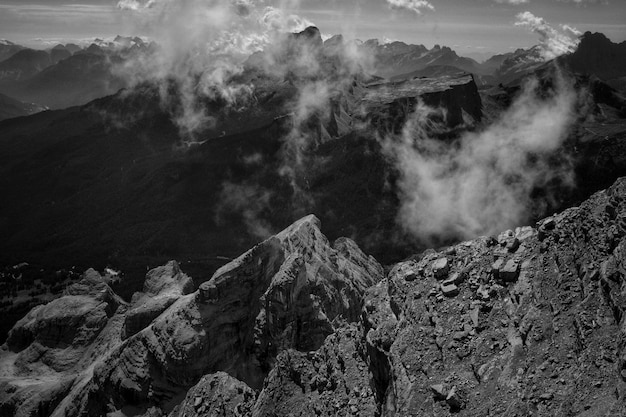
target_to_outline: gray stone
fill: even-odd
[[[443,384],[436,384],[430,386],[432,392],[435,399],[436,400],[445,400],[447,397],[448,393]]]
[[[199,296],[200,302],[205,303],[213,303],[217,301],[219,297],[218,292],[217,286],[213,283],[210,280],[200,285],[199,292]]]
[[[449,264],[448,259],[444,257],[444,258],[437,259],[433,264],[432,268],[435,278],[439,279],[443,279],[448,275],[449,271]]]
[[[407,274],[406,273],[405,277],[404,277],[407,282],[411,282],[416,280],[417,278],[417,274],[412,272]]]
[[[447,397],[446,398],[446,402],[450,407],[453,410],[459,410],[464,407],[464,403],[461,397],[454,386],[448,393]]]
[[[466,277],[466,273],[453,273],[449,278],[445,279],[442,283],[442,285],[452,285],[450,284],[458,285],[465,281]]]
[[[501,259],[497,259],[492,265],[492,274],[496,279],[499,278],[499,273],[502,268],[504,265],[504,260],[500,258]]]
[[[450,284],[446,285],[441,285],[441,290],[444,295],[448,297],[453,297],[459,294],[459,290],[457,286],[453,284]]]
[[[517,280],[519,276],[520,272],[520,265],[519,261],[511,259],[504,266],[504,267],[499,270],[499,278],[507,282],[513,282]]]

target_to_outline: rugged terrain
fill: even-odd
[[[448,65],[424,67],[419,76],[388,81],[368,74],[345,59],[341,37],[323,42],[317,28],[291,35],[273,49],[253,55],[232,82],[255,87],[249,102],[235,108],[218,99],[200,103],[210,110],[214,123],[188,137],[176,123],[182,105],[173,98],[166,106],[158,85],[146,84],[69,109],[50,111],[0,122],[0,185],[5,203],[0,206],[0,265],[9,271],[26,262],[30,273],[6,274],[8,302],[28,298],[39,281],[56,287],[67,278],[64,271],[111,267],[123,271],[126,278],[113,286],[126,301],[140,288],[146,269],[177,258],[190,274],[203,273],[205,281],[213,271],[258,241],[284,228],[309,212],[319,216],[330,239],[348,236],[386,265],[424,248],[424,243],[411,237],[397,223],[399,174],[379,138],[399,134],[420,101],[441,111],[444,116],[432,121],[430,135],[452,145],[463,132],[485,130],[520,93],[519,83],[480,90],[476,77]],[[578,106],[580,114],[562,150],[575,167],[576,187],[550,190],[553,198],[544,202],[545,190],[533,190],[534,202],[529,222],[578,202],[626,173],[622,142],[626,131],[624,96],[594,76],[568,72],[579,90],[589,92]],[[105,46],[93,45],[43,70],[28,82],[50,74],[54,86],[62,86],[54,74],[74,74],[59,69],[74,62],[107,59]],[[329,106],[302,116],[299,104],[303,92],[313,92],[321,82],[328,93]],[[555,65],[544,65],[538,73],[543,90],[550,92]],[[396,45],[384,53],[399,57],[408,46]],[[14,320],[0,324],[0,341],[4,339]],[[119,39],[132,50],[143,50],[135,40]],[[20,304],[10,316],[22,315],[29,304]],[[318,63],[314,68],[299,63],[308,58]]]
[[[34,309],[12,329],[0,356],[0,397],[2,411],[9,415],[101,415],[118,411],[126,415],[303,415],[526,415],[575,416],[624,415],[626,388],[624,261],[626,238],[626,179],[622,179],[578,206],[526,227],[453,245],[439,251],[429,250],[397,264],[385,274],[376,260],[363,254],[351,240],[341,239],[332,244],[321,234],[317,218],[307,216],[217,271],[198,290],[174,261],[148,272],[142,291],[127,304],[112,292],[105,277],[91,270],[61,298]]]

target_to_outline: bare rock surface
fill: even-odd
[[[181,295],[185,295],[193,292],[194,288],[193,280],[182,272],[176,261],[171,261],[163,266],[155,268],[147,273],[142,292],[134,293],[131,305],[132,307],[125,317],[123,333],[125,338],[130,337],[146,327],[178,299]]]
[[[200,382],[188,391],[184,401],[169,414],[169,417],[182,417],[191,415],[201,417],[205,417],[220,416],[229,417],[249,415],[253,404],[256,397],[256,393],[244,383],[223,372],[219,372],[203,377]]]
[[[331,244],[321,232],[319,220],[313,216],[307,216],[223,267],[199,291],[193,292],[193,282],[173,261],[147,273],[143,291],[135,294],[128,305],[118,298],[95,271],[88,271],[81,282],[68,289],[64,297],[31,311],[13,330],[0,358],[0,384],[6,383],[5,397],[0,397],[3,406],[26,410],[47,407],[50,415],[105,415],[110,413],[157,415],[195,412],[212,416],[221,409],[238,413],[238,394],[251,410],[256,396],[251,387],[259,389],[281,351],[308,352],[320,349],[327,337],[345,324],[359,321],[364,292],[383,277],[383,269],[373,258],[364,254],[352,240],[342,238]],[[59,347],[65,361],[51,362],[42,347],[50,345]],[[196,405],[195,392],[205,397],[205,406]],[[64,388],[49,389],[48,381]],[[15,388],[26,384],[29,390]]]
[[[191,284],[174,262],[149,273],[143,290],[128,307],[90,272],[62,298],[32,311],[15,327],[0,356],[0,411],[8,415],[97,416],[101,415],[186,416],[351,416],[459,415],[626,416],[626,282],[626,179],[621,179],[605,191],[597,193],[581,205],[529,226],[457,244],[439,252],[430,250],[393,266],[385,278],[381,267],[347,238],[330,243],[321,232],[318,219],[307,216],[218,270],[199,290],[190,294]],[[138,332],[126,335],[129,313],[167,296],[160,313]],[[60,314],[72,306],[68,319],[76,330],[59,338]],[[70,359],[62,363],[53,360],[61,349]]]
[[[499,415],[587,416],[596,415],[626,415],[624,310],[626,306],[624,272],[626,196],[626,181],[621,179],[608,190],[598,193],[581,205],[539,223],[536,229],[521,228],[504,239],[483,238],[459,244],[445,251],[451,274],[464,274],[468,279],[458,284],[457,294],[448,294],[438,280],[441,253],[432,253],[396,265],[387,278],[370,290],[365,301],[364,318],[366,340],[372,351],[370,358],[379,398],[380,415],[447,415],[453,413],[470,416]],[[416,279],[406,280],[412,274]]]
[[[301,352],[290,349],[279,354],[275,367],[267,378],[252,413],[253,416],[285,415],[302,416],[323,415],[375,415],[377,410],[376,399],[371,388],[365,346],[359,336],[360,330],[354,325],[347,325],[329,337],[321,348],[313,352]]]
[[[334,330],[333,320],[340,318],[349,321],[357,321],[360,315],[362,294],[382,277],[382,268],[374,259],[363,254],[353,242],[343,238],[332,245],[319,230],[319,220],[313,216],[307,216],[277,235],[261,243],[240,257],[218,270],[202,288],[211,288],[211,298],[200,291],[181,297],[146,328],[129,339],[95,371],[99,383],[92,391],[94,405],[111,400],[116,408],[128,401],[158,404],[167,410],[175,399],[207,373],[224,371],[256,388],[260,387],[279,352],[289,348],[305,351],[318,349]]]

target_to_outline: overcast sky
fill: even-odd
[[[333,0],[302,0],[298,2],[291,1],[291,11],[316,24],[325,35],[343,33],[350,38],[368,39],[373,38],[400,40],[410,43],[419,43],[431,47],[435,44],[451,46],[462,54],[504,52],[514,48],[533,46],[539,38],[525,27],[515,26],[516,15],[527,10],[556,27],[566,24],[581,31],[601,31],[614,41],[626,41],[626,0]],[[116,8],[117,0],[0,0],[0,38],[34,46],[37,39],[66,41],[98,37],[110,37],[116,35],[141,35],[133,24],[132,12]],[[273,0],[267,0],[262,4],[271,4]]]

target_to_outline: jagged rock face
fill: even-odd
[[[228,417],[241,416],[250,414],[250,409],[257,394],[245,384],[223,372],[216,373],[203,377],[199,383],[189,390],[184,401],[169,414],[169,417],[182,417],[191,415],[201,417],[221,416]]]
[[[66,409],[63,403],[74,397],[72,390],[79,390],[86,375],[90,375],[90,367],[98,357],[107,354],[119,341],[119,331],[122,315],[126,308],[125,303],[108,287],[109,278],[89,269],[81,281],[68,287],[63,297],[35,308],[14,326],[0,352],[0,415],[28,416],[53,415],[56,408]]]
[[[81,281],[67,288],[64,297],[35,308],[16,324],[9,334],[7,341],[8,348],[12,351],[18,353],[15,363],[21,371],[28,372],[40,362],[56,371],[64,371],[75,365],[82,355],[94,341],[107,324],[109,319],[123,302],[112,291],[97,272],[88,270]]]
[[[284,351],[277,358],[276,365],[267,378],[262,391],[254,406],[252,415],[256,417],[275,415],[309,416],[314,415],[355,415],[372,416],[376,414],[377,409],[375,397],[370,386],[365,348],[359,337],[359,329],[353,325],[348,325],[327,338],[322,347],[318,351],[308,353],[291,350]]]
[[[626,41],[618,44],[614,43],[601,33],[595,33],[587,32],[581,37],[581,41],[575,52],[569,55],[563,57],[560,59],[568,64],[576,71],[583,73],[596,75],[605,81],[626,76]]]
[[[444,109],[443,119],[437,123],[442,128],[452,129],[461,126],[470,127],[475,126],[482,120],[482,104],[476,83],[471,75],[442,77],[435,79],[414,79],[401,82],[374,84],[367,87],[363,100],[363,105],[370,124],[382,132],[399,132],[405,124],[407,119],[414,111],[419,101],[435,109]]]
[[[189,281],[173,262],[148,274],[144,293],[133,298],[136,304],[170,293],[179,297],[144,329],[122,341],[126,309],[122,302],[73,369],[51,373],[45,358],[30,356],[27,374],[19,363],[27,361],[4,347],[0,357],[0,412],[29,416],[41,412],[55,416],[102,415],[131,407],[147,416],[216,415],[384,415],[506,415],[513,411],[526,415],[624,415],[626,411],[626,290],[626,178],[580,205],[531,226],[458,244],[439,252],[429,251],[394,266],[383,281],[381,267],[346,238],[331,245],[319,230],[319,221],[311,215],[259,245],[221,269],[195,293],[184,295]],[[109,288],[91,272],[58,302],[68,303],[78,296],[113,304]],[[27,329],[35,340],[24,352],[38,343],[37,323],[48,323],[34,311],[15,329]],[[256,399],[250,385],[261,389]]]
[[[182,272],[178,264],[174,261],[171,261],[164,266],[155,268],[148,273],[144,282],[143,292],[134,294],[131,304],[131,309],[126,313],[123,332],[124,338],[128,338],[146,327],[181,296],[191,293],[194,289],[194,285],[193,280]]]
[[[444,415],[450,412],[476,416],[490,414],[503,415],[514,409],[523,414],[556,415],[623,415],[626,411],[624,397],[626,393],[623,312],[626,307],[624,285],[625,205],[626,181],[621,180],[608,190],[596,195],[582,205],[540,223],[538,229],[525,228],[503,235],[498,239],[484,238],[459,244],[441,253],[430,252],[422,258],[398,264],[385,279],[369,292],[364,309],[365,336],[371,351],[370,357],[383,415]],[[445,276],[436,276],[433,268],[444,258],[451,267]],[[458,293],[446,297],[445,286],[458,285]]]
[[[154,405],[168,413],[191,386],[207,373],[223,371],[257,389],[273,366],[275,356],[287,348],[310,352],[318,349],[341,322],[357,321],[360,316],[362,297],[366,290],[382,278],[382,268],[372,257],[366,256],[350,239],[340,239],[332,245],[320,231],[319,219],[309,215],[277,235],[263,242],[221,269],[195,293],[186,294],[191,287],[189,278],[182,273],[174,261],[147,274],[143,292],[135,295],[129,308],[108,320],[117,322],[116,343],[109,346],[109,351],[93,363],[93,373],[81,380],[82,386],[68,395],[73,405],[65,410],[70,416],[82,413],[98,415],[133,404],[147,411]]]

